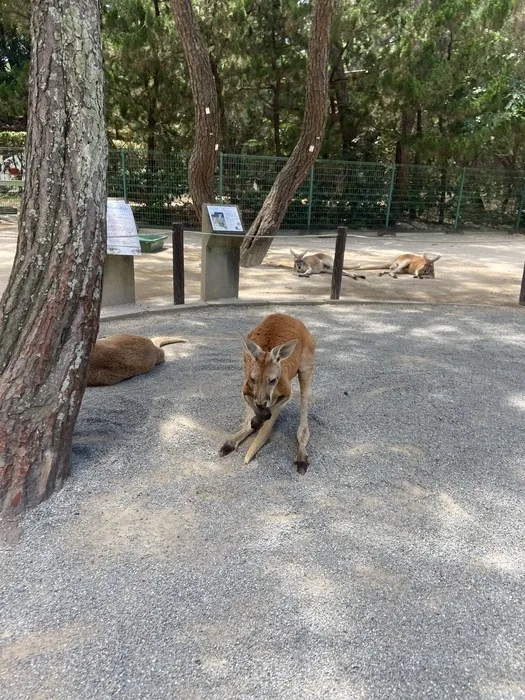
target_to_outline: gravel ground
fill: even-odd
[[[166,348],[167,362],[149,374],[109,388],[88,389],[77,426],[72,473],[64,489],[9,530],[0,555],[0,697],[4,700],[148,699],[313,698],[384,700],[525,698],[525,461],[523,455],[523,422],[525,407],[525,332],[521,310],[377,306],[364,307],[316,306],[297,310],[319,341],[311,407],[311,470],[302,478],[293,471],[298,396],[283,410],[272,439],[247,468],[238,452],[220,460],[217,448],[242,418],[239,332],[248,332],[271,308],[220,308],[102,324],[103,335],[126,331],[147,335],[182,334],[190,342]]]

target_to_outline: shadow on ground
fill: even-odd
[[[241,463],[244,449],[221,460],[216,451],[242,418],[239,332],[246,333],[268,312],[260,309],[217,309],[103,324],[103,331],[185,335],[189,343],[166,347],[167,362],[148,375],[108,388],[88,390],[77,426],[72,475],[63,490],[20,522],[19,541],[4,549],[0,559],[0,685],[2,698],[274,698],[460,698],[464,700],[525,697],[524,598],[525,465],[522,438],[525,409],[525,334],[520,311],[417,307],[302,307],[299,314],[317,337],[318,351],[310,414],[312,467],[304,478],[292,471],[299,411],[297,397],[282,413],[272,439],[247,468]]]

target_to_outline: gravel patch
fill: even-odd
[[[63,490],[19,521],[0,551],[0,697],[5,700],[276,698],[388,699],[525,699],[525,460],[523,456],[523,423],[525,407],[525,332],[521,310],[377,306],[364,307],[304,306],[297,313],[318,340],[310,415],[310,469],[304,477],[294,473],[295,435],[299,418],[298,392],[282,413],[271,440],[247,468],[241,451],[221,459],[217,449],[242,419],[240,332],[246,333],[274,308],[221,308],[102,324],[101,334],[185,335],[189,343],[166,347],[167,362],[150,373],[113,387],[88,389],[76,429],[72,473]]]

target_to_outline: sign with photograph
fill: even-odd
[[[225,232],[237,232],[242,233],[244,230],[237,205],[206,205],[211,224],[212,231],[215,233]]]
[[[108,198],[107,203],[107,253],[114,255],[140,255],[141,251],[137,228],[131,207],[125,200],[119,199]]]

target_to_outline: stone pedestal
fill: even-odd
[[[206,205],[203,205],[202,216],[202,232],[210,234],[203,236],[202,244],[201,267],[201,301],[210,301],[231,298],[238,298],[239,288],[239,274],[240,250],[243,239],[242,235],[231,235],[231,232],[212,233],[212,228]]]
[[[134,261],[133,255],[107,255],[105,260],[104,269],[102,304],[103,307],[135,303]]]

